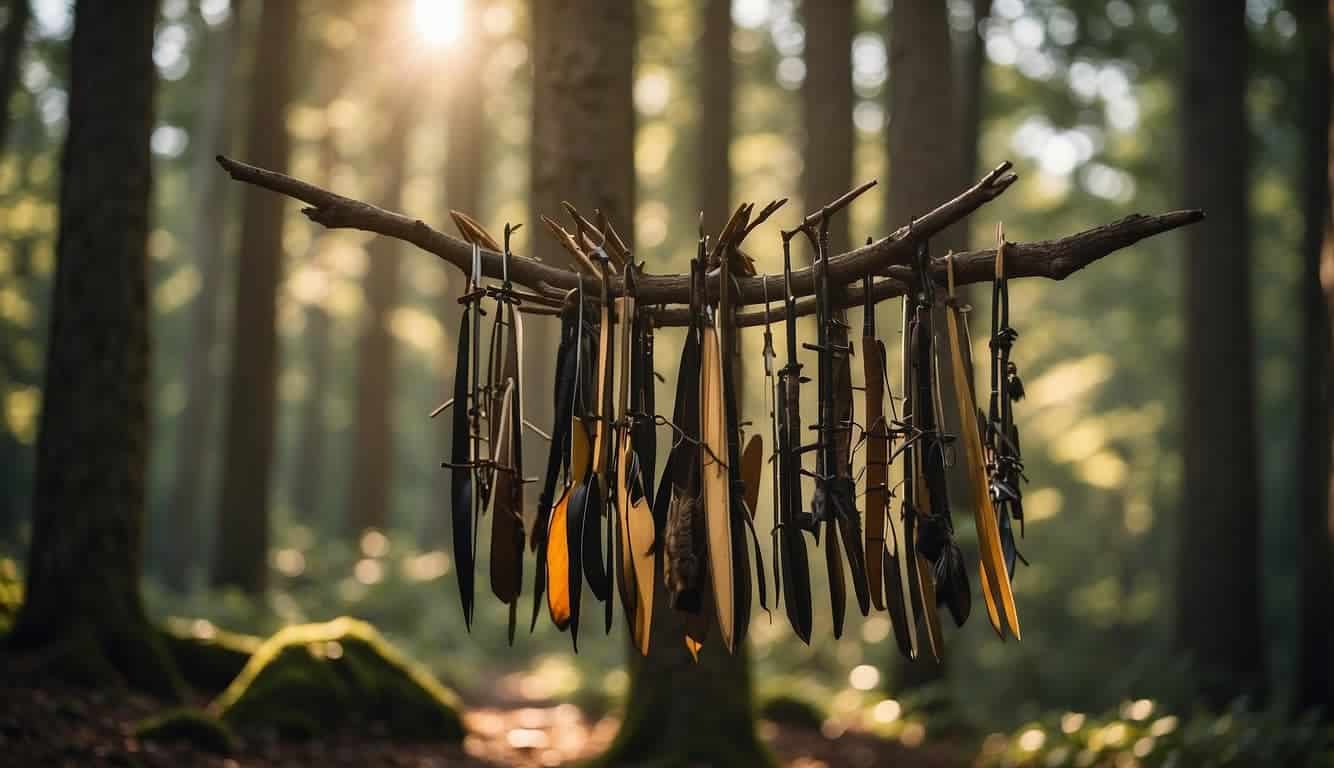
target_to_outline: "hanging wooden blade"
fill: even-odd
[[[866,517],[864,539],[864,561],[866,565],[870,600],[877,610],[884,610],[886,606],[882,583],[884,577],[882,570],[886,545],[885,532],[889,494],[888,483],[889,427],[884,418],[884,370],[883,347],[875,336],[863,336],[862,343],[865,393],[866,446],[865,495]]]
[[[465,625],[470,630],[473,612],[474,591],[475,553],[473,549],[473,474],[471,466],[474,459],[469,408],[463,406],[470,400],[470,363],[471,343],[470,310],[465,307],[459,328],[454,388],[455,407],[452,414],[453,423],[451,469],[451,510],[453,547]]]
[[[977,411],[972,384],[972,373],[965,359],[960,327],[963,321],[957,306],[950,305],[946,316],[955,394],[958,409],[964,465],[972,495],[980,554],[980,580],[989,620],[997,634],[1005,637],[998,613],[1003,613],[1005,624],[1015,636],[1019,638],[1019,622],[1002,551],[996,512],[993,506],[980,433],[977,428]]]
[[[942,660],[944,655],[944,642],[938,610],[933,563],[918,551],[915,555],[916,571],[916,585],[920,595],[920,610],[923,617],[929,644],[934,659],[938,662]],[[927,487],[926,478],[918,461],[915,468],[916,497],[919,517],[924,518],[932,513],[930,506],[930,497]]]
[[[530,631],[535,628],[546,585],[548,538],[553,529],[553,511],[556,488],[562,466],[568,467],[570,461],[575,384],[578,366],[578,341],[577,314],[572,308],[562,316],[562,334],[555,367],[556,379],[553,407],[554,421],[546,474],[537,507],[537,513],[532,529],[532,547],[536,554],[537,565],[534,578],[534,600]],[[565,521],[563,517],[558,527],[563,537],[565,530]]]
[[[810,568],[804,532],[796,523],[796,516],[801,513],[801,457],[794,448],[800,441],[799,375],[795,370],[786,369],[780,377],[781,402],[779,417],[779,433],[784,436],[784,443],[778,455],[779,463],[781,498],[779,541],[781,552],[780,570],[785,598],[785,610],[795,634],[805,643],[810,644],[813,620]]]
[[[489,571],[492,591],[502,603],[513,603],[518,599],[522,582],[524,535],[520,506],[515,504],[514,491],[522,485],[521,478],[515,474],[513,464],[513,424],[514,388],[512,378],[502,393],[493,456],[497,469],[488,513],[492,523]]]
[[[760,478],[764,462],[763,447],[763,441],[759,433],[751,436],[742,454],[740,462],[741,472],[745,487],[744,499],[748,513],[753,519],[756,513],[760,488]]]
[[[709,568],[712,584],[712,591],[722,643],[729,652],[733,652],[735,635],[735,604],[732,532],[730,472],[724,461],[727,454],[727,429],[722,378],[723,374],[718,335],[713,327],[707,326],[703,329],[700,378],[701,468],[702,495],[707,534]]]

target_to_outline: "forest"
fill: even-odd
[[[0,0],[0,764],[19,766],[979,766],[1334,766],[1334,200],[1333,0]]]

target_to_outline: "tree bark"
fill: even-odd
[[[890,17],[890,79],[888,221],[909,221],[930,210],[944,190],[954,189],[963,171],[958,147],[962,136],[956,116],[954,65],[945,4],[934,0],[900,0],[894,3]],[[917,688],[944,680],[944,665],[924,654],[914,661],[901,661],[894,683],[899,690]],[[967,228],[962,222],[946,229],[933,240],[933,255],[943,255],[949,248],[960,249],[966,244]],[[949,380],[941,381],[942,392],[953,392]]]
[[[981,24],[990,14],[993,0],[973,0],[973,26],[968,35],[968,42],[963,53],[963,70],[960,77],[959,124],[961,143],[958,184],[966,184],[978,173],[980,150],[979,145],[982,123],[985,112],[987,87],[985,42],[981,36]],[[965,226],[960,238],[961,247],[969,247],[969,234]]]
[[[267,553],[269,538],[269,502],[275,422],[276,357],[276,300],[281,271],[284,204],[248,190],[243,203],[237,284],[233,312],[233,360],[228,382],[228,405],[212,584],[217,587],[234,586],[251,593],[263,593],[267,584]],[[299,2],[265,2],[262,9],[246,142],[248,155],[276,168],[286,167],[290,145],[284,118],[291,94],[289,63],[292,57]]]
[[[732,211],[732,193],[730,151],[733,134],[735,68],[733,63],[731,43],[732,27],[730,0],[706,0],[703,4],[702,32],[699,44],[700,68],[697,74],[700,104],[697,151],[698,157],[697,194],[705,231],[715,236],[722,231]]]
[[[805,45],[806,75],[802,90],[804,125],[802,192],[804,208],[812,210],[838,197],[853,186],[854,131],[852,122],[853,96],[851,54],[856,1],[852,0],[836,0],[832,2],[805,1],[802,5]],[[830,227],[830,246],[833,253],[842,253],[850,249],[850,218],[845,214],[832,219]]]
[[[1185,198],[1209,210],[1210,224],[1188,231],[1185,273],[1186,336],[1184,353],[1183,430],[1184,476],[1177,562],[1176,646],[1190,660],[1197,696],[1207,704],[1221,709],[1238,695],[1262,695],[1265,682],[1265,657],[1260,630],[1259,503],[1256,471],[1248,211],[1248,138],[1245,103],[1248,63],[1245,3],[1189,0],[1183,14],[1186,65],[1180,103]]]
[[[209,34],[210,55],[202,110],[191,134],[196,156],[191,169],[192,187],[198,195],[192,216],[190,240],[199,276],[199,290],[191,306],[190,341],[185,350],[186,401],[178,423],[172,487],[166,511],[153,538],[160,542],[162,577],[167,586],[184,591],[204,549],[200,531],[206,516],[201,513],[201,498],[207,472],[206,449],[211,444],[216,378],[212,363],[217,334],[224,273],[223,252],[227,191],[213,169],[213,157],[229,148],[232,131],[230,85],[240,41],[242,2],[233,0],[228,25]]]
[[[1334,619],[1327,607],[1334,602],[1334,480],[1330,466],[1334,416],[1330,398],[1331,308],[1334,297],[1334,220],[1330,205],[1334,174],[1330,162],[1331,119],[1330,106],[1334,62],[1331,58],[1331,24],[1334,2],[1307,0],[1301,19],[1307,89],[1305,96],[1303,181],[1305,224],[1300,304],[1303,318],[1303,350],[1299,397],[1299,459],[1302,463],[1297,546],[1298,609],[1296,703],[1299,710],[1321,709],[1326,718],[1334,717]],[[1322,259],[1330,277],[1322,278]]]
[[[684,645],[681,616],[673,610],[660,578],[654,588],[655,605],[649,655],[645,657],[628,647],[631,680],[622,727],[601,763],[608,765],[661,764],[759,765],[768,761],[758,741],[752,711],[752,686],[747,642],[739,643],[735,654],[730,656],[718,640],[715,627],[695,663]],[[731,4],[723,0],[710,0],[704,4],[700,106],[698,199],[705,218],[705,231],[717,236],[730,214],[730,149],[732,130]],[[742,364],[738,355],[732,359],[734,375]],[[734,338],[729,349],[737,350]]]
[[[562,201],[569,201],[582,211],[603,210],[623,238],[632,236],[636,206],[634,166],[635,111],[632,96],[636,23],[634,4],[615,0],[547,0],[532,2],[533,58],[532,137],[530,147],[530,221],[526,231],[530,252],[550,265],[569,266],[571,260],[554,240],[544,235],[541,214],[560,218]],[[526,382],[550,382],[550,362],[535,351],[556,349],[555,327],[536,327],[528,330],[526,343],[530,352],[523,363]],[[538,397],[525,405],[529,418],[548,424],[553,416],[551,400]]]
[[[150,135],[153,125],[156,76],[151,54],[158,3],[148,0],[113,3],[79,0],[70,50],[69,127],[61,162],[60,219],[43,403],[37,448],[33,537],[29,554],[25,600],[7,644],[18,651],[42,649],[51,661],[48,672],[92,684],[124,683],[156,693],[174,695],[181,689],[178,675],[146,617],[139,590],[149,431],[148,407],[149,351],[147,248],[151,178]]]
[[[945,4],[932,0],[904,0],[894,3],[889,20],[890,91],[888,145],[890,163],[887,202],[888,222],[907,222],[930,211],[940,200],[948,198],[962,176],[959,148],[961,134],[956,116],[954,65]],[[933,252],[942,254],[949,248],[962,250],[966,226],[958,223],[933,238]]]
[[[358,352],[356,410],[345,527],[353,542],[367,529],[387,530],[392,506],[393,445],[391,424],[394,383],[394,340],[389,327],[390,316],[397,301],[401,252],[400,242],[388,239],[377,239],[368,245],[369,267],[365,278],[363,322]],[[385,173],[382,197],[385,206],[398,207],[406,177],[409,139],[416,112],[412,98],[395,93],[386,112],[389,128],[380,154]]]
[[[0,36],[0,98],[3,102],[0,106],[0,153],[5,150],[12,118],[12,101],[19,82],[19,65],[26,38],[26,33],[31,13],[30,0],[9,0],[6,6],[6,20],[4,29]]]

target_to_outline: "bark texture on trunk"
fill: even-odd
[[[1180,104],[1185,199],[1207,210],[1210,219],[1188,232],[1185,280],[1186,334],[1184,354],[1183,429],[1184,476],[1177,559],[1176,643],[1181,653],[1190,659],[1198,697],[1219,709],[1241,694],[1261,694],[1265,678],[1265,656],[1260,634],[1259,506],[1255,433],[1248,211],[1248,134],[1244,99],[1248,67],[1245,2],[1188,1],[1184,8],[1185,68]]]
[[[533,3],[534,54],[533,125],[530,188],[533,221],[529,252],[549,263],[567,265],[570,260],[553,238],[536,235],[546,230],[537,218],[543,214],[563,219],[562,201],[568,200],[586,214],[601,208],[624,238],[633,230],[635,206],[634,145],[635,115],[632,98],[636,23],[634,4],[609,0],[568,0]]]
[[[963,52],[963,70],[960,74],[959,110],[960,154],[958,183],[965,184],[976,175],[979,163],[979,144],[982,122],[985,112],[987,85],[986,71],[987,59],[984,41],[980,33],[981,24],[990,14],[993,0],[973,0],[973,12],[974,24]],[[970,247],[968,233],[965,227],[959,239],[961,248]]]
[[[276,299],[282,268],[282,231],[285,201],[256,190],[245,190],[238,257],[238,276],[233,312],[233,357],[228,382],[228,404],[212,584],[216,586],[234,586],[251,593],[263,592],[267,585],[267,554],[269,538],[269,502],[275,425],[276,355]],[[265,2],[260,17],[246,145],[248,155],[276,168],[286,168],[290,144],[284,120],[291,93],[289,68],[300,2],[284,2]]]
[[[962,135],[956,115],[954,68],[946,5],[935,0],[897,0],[890,15],[890,96],[888,140],[889,172],[887,222],[903,223],[931,209],[932,203],[957,185],[962,172],[959,144]],[[899,670],[893,681],[898,690],[917,688],[943,680],[945,667],[924,654],[916,661],[896,661]],[[967,242],[967,223],[958,223],[946,229],[932,241],[932,255],[941,255],[951,248],[958,250]],[[941,370],[941,392],[953,392],[947,368]],[[951,496],[956,502],[962,497],[956,493]]]
[[[1334,219],[1330,205],[1334,174],[1330,164],[1331,119],[1330,106],[1334,72],[1330,38],[1334,2],[1307,1],[1302,18],[1306,84],[1304,126],[1305,156],[1303,188],[1306,221],[1303,242],[1303,275],[1300,298],[1303,323],[1303,360],[1300,381],[1299,455],[1301,460],[1298,535],[1298,616],[1296,686],[1296,706],[1301,710],[1322,709],[1326,718],[1334,718],[1334,616],[1327,607],[1334,603],[1334,478],[1330,464],[1334,417],[1330,395],[1331,318],[1329,312],[1334,303]]]
[[[8,644],[13,650],[41,650],[52,655],[49,673],[96,685],[124,683],[157,693],[174,694],[180,689],[179,677],[145,615],[139,590],[149,431],[148,408],[149,359],[147,265],[151,171],[149,139],[153,124],[156,75],[151,56],[158,3],[147,0],[127,0],[117,3],[83,0],[77,4],[70,53],[69,128],[61,161],[60,220],[43,404],[40,420],[34,498],[34,522],[24,602]]]
[[[392,498],[393,443],[391,426],[394,383],[394,340],[389,327],[390,317],[398,298],[399,268],[402,243],[386,238],[377,238],[367,245],[369,265],[363,284],[364,300],[361,332],[357,361],[356,406],[345,527],[347,533],[354,542],[365,529],[386,530],[390,522]],[[399,208],[406,177],[409,139],[416,112],[412,100],[396,93],[384,113],[389,126],[380,157],[384,170],[384,184],[380,204],[390,209]]]
[[[854,130],[852,121],[853,97],[851,54],[856,5],[855,0],[836,0],[829,2],[805,1],[802,6],[807,70],[802,90],[804,128],[802,192],[804,209],[810,212],[842,195],[853,185]],[[832,219],[830,229],[831,254],[842,253],[850,249],[850,220],[846,212]],[[814,255],[813,248],[806,251]]]
[[[233,0],[227,27],[210,32],[210,51],[203,106],[192,137],[196,152],[190,174],[197,199],[192,215],[190,242],[199,274],[199,291],[191,307],[190,340],[185,350],[185,404],[178,422],[172,484],[166,514],[160,516],[161,529],[152,537],[160,542],[162,576],[167,585],[181,591],[188,586],[191,569],[197,565],[205,548],[200,532],[206,517],[200,508],[207,470],[205,458],[211,444],[216,378],[211,364],[216,343],[224,276],[223,247],[227,194],[226,179],[217,172],[214,156],[229,149],[232,131],[230,86],[241,30],[241,2]]]
[[[600,208],[631,246],[636,204],[634,157],[635,113],[632,96],[636,32],[635,3],[612,0],[550,0],[532,3],[533,54],[532,127],[530,170],[530,222],[526,229],[528,253],[554,265],[571,266],[569,257],[545,231],[539,217],[544,214],[568,223],[560,204],[567,199],[587,215]],[[555,324],[529,324],[524,374],[526,382],[551,382],[551,358],[536,351],[556,349]],[[539,423],[549,423],[553,415],[550,400],[536,397],[531,405],[526,403],[527,417]]]
[[[703,7],[703,23],[699,49],[700,69],[697,75],[700,100],[698,143],[699,172],[697,177],[699,209],[703,212],[705,231],[715,236],[720,233],[731,213],[732,193],[730,155],[733,126],[735,69],[732,59],[731,43],[732,25],[730,0],[705,0]]]
[[[682,615],[674,612],[660,578],[655,589],[655,603],[650,652],[647,658],[630,649],[631,682],[621,727],[609,751],[596,763],[600,765],[675,765],[760,766],[774,762],[758,739],[753,712],[753,697],[747,643],[740,644],[735,655],[729,655],[719,640],[716,624],[700,652],[700,663],[695,663],[684,645]]]

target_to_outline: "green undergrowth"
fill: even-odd
[[[139,723],[134,730],[135,736],[143,741],[172,744],[185,743],[204,751],[225,755],[236,752],[239,748],[239,739],[227,724],[205,712],[186,708],[169,710]]]
[[[1329,768],[1334,765],[1334,731],[1314,716],[1296,717],[1249,711],[1239,704],[1226,714],[1198,714],[1186,717],[1156,712],[1153,701],[1141,698],[1099,717],[1069,712],[1029,723],[1009,734],[993,734],[984,740],[977,764],[980,768],[1064,768],[1117,768],[1130,765],[1144,768],[1206,766],[1217,768],[1264,768],[1281,766],[1295,768]]]
[[[210,706],[210,712],[241,730],[272,729],[285,736],[310,739],[350,725],[375,724],[391,737],[412,740],[460,741],[464,734],[458,698],[422,667],[406,658],[366,622],[341,617],[331,622],[292,626],[279,631],[256,650],[238,676]]]

